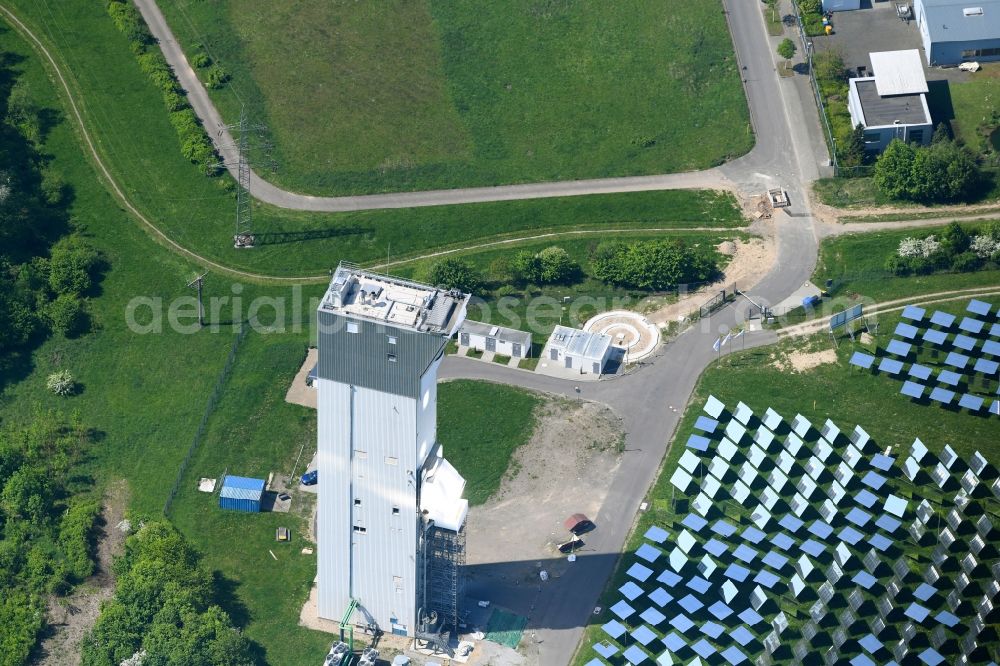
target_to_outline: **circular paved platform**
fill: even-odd
[[[584,324],[583,329],[589,332],[603,333],[611,336],[615,347],[627,351],[627,362],[632,363],[642,359],[654,352],[660,341],[660,330],[639,313],[621,310],[599,313]]]

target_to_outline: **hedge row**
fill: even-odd
[[[155,40],[135,6],[126,0],[107,0],[107,11],[117,29],[125,35],[143,73],[160,89],[165,106],[170,114],[170,120],[178,135],[182,154],[194,164],[206,175],[214,175],[220,172],[216,167],[220,160],[209,137],[191,108],[178,81],[169,65],[158,49],[150,49]]]

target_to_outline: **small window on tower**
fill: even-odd
[[[397,357],[395,353],[388,353],[387,356],[388,361],[393,363],[397,361]]]
[[[392,510],[392,515],[397,516],[400,514],[400,509],[397,507],[393,507]]]
[[[360,506],[361,504],[361,499],[357,498],[355,498],[354,501],[354,505],[356,506]]]
[[[387,338],[387,343],[391,345],[396,345],[397,343],[397,338],[398,337],[389,335],[390,336],[386,336]]]
[[[390,456],[386,456],[384,460],[385,464],[394,466],[398,465],[398,458]]]
[[[358,533],[362,533],[363,534],[367,532],[366,528],[362,526],[356,525],[354,527],[353,525],[353,530]]]
[[[346,322],[346,329],[348,333],[359,333],[359,324],[356,322]]]

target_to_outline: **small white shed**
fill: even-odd
[[[578,370],[582,374],[601,375],[613,351],[611,336],[602,333],[590,332],[559,325],[554,328],[546,347],[546,359],[557,363],[565,368]]]
[[[466,320],[459,330],[458,341],[460,346],[486,351],[518,358],[530,357],[532,340],[530,332],[507,328],[470,320]]]

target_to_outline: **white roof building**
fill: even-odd
[[[559,362],[565,369],[576,369],[582,374],[601,374],[613,350],[612,337],[603,333],[589,332],[559,325],[554,328],[546,346],[545,356],[546,360]]]

